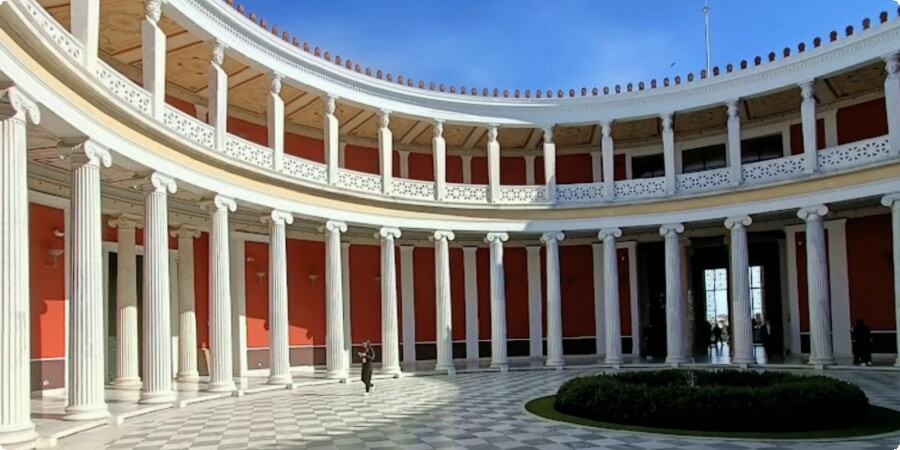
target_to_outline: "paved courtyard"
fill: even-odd
[[[900,435],[840,442],[751,442],[738,440],[690,439],[591,429],[551,422],[530,415],[522,408],[527,399],[552,393],[565,379],[597,370],[548,371],[534,370],[505,373],[481,372],[453,376],[420,376],[376,381],[376,390],[372,396],[362,396],[362,383],[302,387],[293,391],[278,391],[239,398],[228,398],[151,414],[119,426],[107,426],[59,440],[59,448],[160,449],[240,449],[321,448],[338,449],[391,448],[408,449],[457,448],[476,449],[697,449],[893,449],[900,444]],[[875,404],[900,410],[900,373],[884,371],[836,370],[827,374],[858,383]]]

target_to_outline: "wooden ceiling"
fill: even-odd
[[[161,20],[161,27],[167,35],[167,78],[169,94],[193,104],[207,104],[210,46],[165,16]],[[141,82],[141,57],[140,24],[143,13],[143,0],[100,0],[100,47],[101,57],[136,82]],[[233,58],[226,58],[224,67],[229,76],[229,106],[264,124],[266,115],[268,82],[266,74],[257,68],[247,66]],[[885,78],[883,64],[873,64],[817,81],[816,96],[820,104],[827,103],[881,89]],[[311,135],[316,135],[322,127],[323,98],[284,83],[282,91],[288,128],[295,126]],[[741,116],[743,121],[753,121],[799,113],[800,89],[792,88],[741,100]],[[376,110],[338,103],[336,114],[341,124],[341,134],[374,144],[377,139],[378,116]],[[699,110],[676,113],[674,123],[676,134],[683,135],[725,130],[726,113],[724,105]],[[659,139],[661,123],[657,117],[613,122],[612,134],[618,145]],[[430,147],[434,125],[429,121],[396,116],[391,117],[391,129],[397,143]],[[487,137],[486,128],[445,124],[443,135],[450,149],[477,149],[486,147]],[[597,146],[600,141],[600,126],[593,125],[557,126],[553,137],[559,147]],[[502,149],[510,151],[541,148],[543,131],[536,128],[500,128],[498,138]],[[69,28],[70,12],[68,0],[38,0],[65,27]]]

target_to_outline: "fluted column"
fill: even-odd
[[[435,199],[439,201],[444,199],[446,187],[446,142],[442,135],[443,133],[443,120],[436,120],[434,124],[432,144],[433,150],[433,162],[435,186]]]
[[[734,99],[726,102],[727,118],[727,142],[728,166],[730,170],[730,181],[733,186],[742,183],[742,152],[741,129],[739,99]]]
[[[393,148],[392,144],[393,136],[389,127],[390,119],[390,112],[385,110],[379,111],[379,121],[378,138],[380,171],[382,184],[382,194],[389,194],[392,192],[393,175],[393,165],[392,160]]]
[[[605,199],[610,200],[614,199],[615,195],[614,172],[614,142],[611,133],[611,122],[607,121],[600,124],[602,134],[601,141],[601,151],[604,197]]]
[[[592,262],[593,294],[594,315],[595,329],[595,345],[596,353],[600,361],[605,360],[606,350],[606,333],[604,297],[604,260],[602,238],[600,243],[592,243]]]
[[[546,245],[546,272],[547,292],[546,296],[547,308],[547,357],[546,366],[561,369],[564,365],[561,307],[560,276],[559,269],[559,243],[566,237],[561,231],[542,234],[541,241]]]
[[[72,294],[70,309],[70,367],[68,394],[68,404],[65,410],[65,420],[88,420],[109,416],[104,393],[104,357],[101,349],[105,344],[103,333],[102,245],[100,165],[109,166],[111,162],[109,151],[89,139],[65,148],[72,166],[71,189],[71,224],[72,228],[71,275]]]
[[[503,372],[508,371],[509,365],[507,355],[507,332],[505,286],[505,277],[503,255],[503,242],[507,241],[509,237],[507,233],[488,233],[485,240],[490,244],[490,276],[491,298],[491,334],[492,356],[491,367],[499,369]]]
[[[431,238],[435,244],[436,306],[436,325],[437,329],[436,338],[436,371],[446,371],[451,374],[455,372],[453,364],[452,331],[452,318],[450,283],[449,241],[455,239],[453,231],[435,231]]]
[[[286,235],[286,225],[292,224],[294,219],[290,213],[275,210],[263,218],[263,222],[268,222],[270,230],[269,255],[269,345],[270,370],[268,384],[283,385],[290,384],[294,381],[290,371],[289,350],[288,319],[288,287],[287,264]]]
[[[400,246],[401,282],[402,322],[403,360],[403,364],[415,365],[416,358],[415,311],[414,266],[413,254],[415,246]]]
[[[142,75],[143,87],[150,93],[151,109],[151,115],[158,120],[162,120],[164,111],[165,101],[166,66],[166,34],[158,25],[162,11],[162,0],[144,0],[144,16],[141,22]],[[99,0],[77,0],[82,2],[87,1],[94,3],[97,9],[94,13],[99,21]],[[96,52],[92,57],[96,58]],[[94,45],[98,45],[95,40]]]
[[[489,125],[487,135],[487,155],[488,177],[489,184],[488,189],[488,201],[492,203],[496,203],[500,201],[500,146],[498,140],[498,129],[497,125]]]
[[[536,246],[526,246],[527,262],[528,297],[529,341],[529,354],[532,364],[542,363],[543,357],[543,315],[540,261],[540,247]]]
[[[325,161],[327,168],[327,179],[329,184],[333,185],[337,183],[338,179],[337,177],[339,165],[339,119],[335,116],[337,96],[327,95],[325,103],[323,131],[324,135],[323,137]]]
[[[885,68],[887,75],[884,84],[884,93],[887,116],[889,141],[890,148],[893,155],[900,154],[900,53],[894,53],[884,58]]]
[[[545,182],[548,193],[548,201],[555,204],[556,198],[556,146],[553,140],[553,126],[548,126],[543,129],[543,152],[544,168]],[[531,172],[533,174],[533,167]]]
[[[199,379],[197,349],[197,332],[194,269],[195,264],[194,251],[194,240],[202,234],[196,227],[184,224],[169,233],[178,239],[178,309],[179,331],[179,363],[176,381],[183,383],[197,383]]]
[[[621,340],[621,328],[619,298],[618,269],[618,263],[616,241],[622,234],[621,230],[617,228],[604,229],[599,232],[598,237],[603,243],[604,290],[605,330],[606,355],[604,363],[616,366],[623,363]]]
[[[83,61],[84,67],[92,73],[97,63],[99,47],[100,25],[100,0],[72,0],[70,3],[70,25],[71,33],[76,40],[82,44],[83,50]],[[152,4],[155,2],[148,2]]]
[[[814,79],[800,84],[801,92],[801,122],[803,141],[803,146],[805,158],[804,165],[804,172],[809,173],[815,172],[818,167],[817,140],[817,131],[816,104],[814,88]]]
[[[208,391],[213,392],[228,392],[236,390],[233,377],[234,369],[232,359],[232,310],[229,235],[229,212],[237,211],[234,199],[217,194],[212,200],[204,203],[204,207],[210,212],[212,225],[210,236],[209,261],[210,335],[210,362]]]
[[[466,358],[469,364],[477,365],[480,358],[479,337],[478,291],[477,280],[477,247],[463,247],[463,273],[465,292],[465,304]]]
[[[825,240],[824,217],[828,212],[828,208],[823,205],[815,205],[798,210],[798,217],[805,221],[806,252],[807,264],[807,286],[809,310],[810,342],[811,350],[809,363],[817,366],[821,366],[834,364],[833,343],[831,332],[831,316],[829,282]]]
[[[228,81],[228,76],[223,67],[225,57],[226,45],[217,41],[211,45],[211,60],[208,91],[209,92],[208,109],[209,107],[208,116],[209,125],[213,127],[214,131],[213,138],[214,149],[220,152],[225,152],[225,139],[227,131]]]
[[[686,340],[687,332],[684,311],[686,306],[681,286],[681,246],[679,240],[679,234],[683,232],[684,228],[682,224],[667,224],[660,227],[660,235],[665,238],[666,297],[667,358],[666,363],[675,365],[687,362],[686,349],[687,344]]]
[[[461,155],[462,168],[463,184],[472,184],[472,155]]]
[[[143,384],[140,399],[140,403],[153,404],[173,402],[176,397],[173,387],[172,368],[170,285],[169,268],[167,193],[176,193],[176,184],[173,179],[160,173],[153,173],[150,177],[150,183],[146,189],[145,206],[143,280],[142,311],[142,364]]]
[[[730,218],[725,221],[725,227],[731,231],[730,250],[730,261],[732,308],[731,318],[734,348],[732,350],[731,363],[741,365],[756,363],[753,351],[753,336],[750,297],[748,243],[746,227],[752,223],[750,216],[739,216]]]
[[[675,150],[674,128],[673,121],[674,117],[674,113],[670,111],[660,114],[662,139],[663,145],[664,167],[664,174],[666,182],[667,193],[672,194],[676,191],[677,187],[676,177],[675,158],[676,148]]]
[[[139,318],[137,306],[137,288],[135,230],[139,225],[139,218],[131,215],[123,214],[110,221],[109,225],[117,229],[118,246],[117,251],[116,312],[116,375],[112,385],[124,389],[141,389],[141,379],[139,371],[138,322]]]
[[[895,362],[895,366],[900,366],[900,192],[882,197],[881,204],[891,208],[893,273],[894,291],[895,327],[895,336],[898,352]]]
[[[0,105],[0,445],[29,445],[37,436],[30,415],[30,336],[29,237],[27,167],[27,118],[36,124],[40,122],[40,113],[35,103],[23,95],[16,87],[0,90],[0,100],[6,104]]]
[[[335,379],[348,379],[348,369],[344,355],[344,322],[342,284],[341,243],[341,233],[346,232],[347,226],[344,222],[330,221],[325,223],[326,241],[326,345],[327,378]]]
[[[282,87],[283,75],[274,72],[269,75],[269,88],[267,106],[267,117],[268,145],[273,151],[273,169],[280,172],[283,168],[284,152],[285,117],[284,119],[284,102],[280,94]]]
[[[351,244],[348,242],[341,242],[341,278],[342,290],[341,294],[342,298],[343,328],[343,346],[344,366],[349,370],[352,360],[351,306],[350,275],[350,248]]]
[[[382,317],[382,373],[399,375],[401,371],[400,365],[396,277],[395,254],[395,240],[401,236],[401,232],[398,228],[380,228],[378,235],[381,241],[381,295]]]
[[[536,155],[525,155],[523,158],[525,162],[525,185],[536,185],[536,181],[535,179],[536,175],[535,166]],[[555,195],[555,189],[554,192]]]

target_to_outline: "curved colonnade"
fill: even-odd
[[[143,87],[137,86],[97,57],[99,0],[74,0],[70,34],[34,0],[11,0],[0,6],[0,73],[5,83],[2,133],[0,274],[2,346],[0,350],[0,444],[34,440],[25,384],[28,377],[27,260],[29,174],[25,159],[28,124],[40,125],[57,136],[71,169],[70,201],[71,289],[67,420],[97,419],[109,414],[103,395],[103,355],[91,350],[102,346],[101,171],[113,163],[140,175],[130,186],[145,193],[143,322],[160,325],[144,328],[142,373],[138,379],[136,360],[117,368],[118,385],[141,383],[143,403],[174,402],[173,372],[181,382],[198,378],[190,307],[180,311],[182,340],[176,369],[168,342],[170,309],[168,197],[183,188],[201,194],[210,232],[210,391],[234,391],[233,320],[229,214],[241,209],[263,216],[270,231],[270,383],[288,383],[286,228],[297,219],[325,224],[326,375],[335,379],[348,377],[349,352],[342,271],[342,236],[350,226],[374,230],[381,244],[382,340],[385,373],[400,373],[400,357],[394,248],[404,233],[431,239],[435,248],[436,370],[453,371],[449,247],[458,234],[490,244],[491,366],[507,370],[503,247],[511,239],[537,241],[545,247],[547,367],[564,366],[558,245],[571,233],[593,232],[602,244],[603,287],[598,329],[607,365],[623,364],[616,246],[624,231],[658,231],[665,247],[666,363],[689,362],[680,237],[686,224],[718,221],[730,231],[731,265],[735,304],[741,309],[748,307],[747,251],[750,216],[793,213],[805,223],[811,362],[818,366],[834,364],[824,218],[830,204],[882,197],[893,213],[893,233],[900,233],[900,207],[893,193],[900,192],[900,53],[900,25],[894,20],[782,61],[681,85],[603,97],[544,99],[473,98],[411,89],[363,76],[305,55],[251,23],[223,3],[188,0],[146,1],[142,25]],[[813,80],[876,61],[884,65],[887,135],[818,150]],[[800,87],[802,154],[742,165],[740,120],[737,100],[788,86]],[[211,39],[209,123],[202,123],[165,103],[166,34],[157,26],[163,12],[193,33]],[[693,174],[676,173],[673,114],[711,105],[726,105],[729,155],[727,167]],[[269,147],[228,134],[228,75],[223,67],[226,56],[244,60],[269,74]],[[665,173],[648,179],[614,180],[611,124],[618,120],[660,116]],[[323,123],[324,165],[284,153],[282,84],[289,83],[326,96]],[[576,185],[556,184],[554,126],[597,123],[601,124],[602,180]],[[334,113],[338,101],[379,110],[379,175],[361,174],[337,165],[340,125]],[[391,174],[391,116],[421,117],[433,122],[434,182],[406,180]],[[442,127],[450,122],[487,128],[488,185],[446,183]],[[525,126],[543,129],[544,185],[501,186],[498,130]],[[736,364],[753,364],[750,314],[734,314]],[[176,237],[189,243],[198,229],[183,224]],[[124,354],[138,345],[134,337],[120,342]],[[542,357],[539,338],[530,355]],[[133,228],[122,216],[118,230]]]

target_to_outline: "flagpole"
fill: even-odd
[[[707,0],[705,0],[705,4],[701,11],[702,11],[704,15],[705,25],[705,30],[706,70],[707,76],[711,76],[711,60],[710,37],[709,16],[710,8]]]

